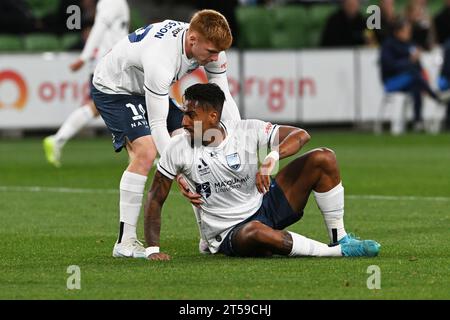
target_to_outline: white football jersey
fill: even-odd
[[[159,23],[151,24],[137,30],[121,40],[97,65],[94,75],[93,84],[99,91],[109,94],[122,94],[145,95],[145,89],[153,96],[168,96],[170,85],[182,77],[198,68],[200,64],[194,59],[188,59],[184,48],[186,32],[189,27],[188,23],[171,20],[166,20]],[[205,70],[209,78],[224,75],[226,71],[226,57],[225,52],[220,52],[218,61],[207,64]]]
[[[94,24],[81,54],[81,59],[86,62],[89,62],[92,73],[101,56],[102,57],[119,41],[128,34],[130,19],[129,7],[126,0],[101,0],[97,3]]]
[[[173,137],[161,157],[157,167],[159,172],[170,179],[174,179],[177,174],[183,174],[192,191],[202,194],[203,203],[197,213],[198,215],[200,231],[203,239],[207,241],[211,252],[216,254],[221,243],[232,227],[248,218],[258,210],[262,203],[263,195],[256,189],[255,178],[259,167],[258,162],[258,153],[267,154],[267,150],[272,144],[279,126],[258,120],[221,121],[221,123],[227,136],[218,147],[212,147],[200,145],[191,147],[191,140],[189,134],[185,133]]]

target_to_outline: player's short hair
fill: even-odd
[[[192,102],[195,101],[197,105],[203,107],[204,109],[211,108],[218,112],[220,118],[222,112],[223,106],[225,99],[225,94],[217,84],[211,83],[201,84],[203,83],[198,83],[188,87],[185,91],[184,96],[184,100]]]
[[[208,40],[212,42],[219,50],[219,51],[223,51],[227,49],[231,46],[233,39],[229,25],[225,17],[220,13],[214,10],[209,9],[205,9],[195,13],[191,19],[189,29],[197,32]]]

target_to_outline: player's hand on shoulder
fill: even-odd
[[[179,175],[176,180],[179,188],[183,196],[187,198],[191,203],[193,205],[197,207],[198,207],[204,202],[201,200],[201,196],[200,194],[191,192],[187,183],[184,178],[180,175]]]
[[[83,67],[84,63],[84,61],[80,59],[77,59],[76,61],[71,64],[70,64],[69,68],[70,66],[71,71],[75,72],[76,71],[77,71]]]
[[[160,253],[154,253],[150,254],[147,258],[149,260],[162,261],[166,261],[171,259],[170,256],[162,252],[158,252]]]

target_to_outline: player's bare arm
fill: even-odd
[[[164,176],[157,170],[151,188],[149,191],[145,207],[144,228],[144,235],[148,246],[152,248],[157,248],[154,253],[148,255],[148,260],[168,260],[171,258],[166,253],[159,252],[161,223],[161,213],[162,207],[170,191],[172,180]]]
[[[300,128],[289,126],[280,126],[277,133],[278,137],[276,135],[272,149],[278,151],[280,160],[295,154],[310,140],[310,136],[306,130]]]
[[[288,157],[297,153],[310,139],[310,135],[305,130],[290,126],[280,126],[274,140],[275,141],[272,147],[272,152],[265,158],[260,167],[260,169],[256,175],[256,185],[260,193],[264,193],[268,191],[270,186],[270,176],[278,160]]]

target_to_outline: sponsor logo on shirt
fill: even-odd
[[[196,187],[196,193],[200,194],[204,199],[208,198],[211,194],[211,187],[209,182],[205,182],[207,183],[195,183]]]
[[[227,155],[226,158],[227,163],[230,168],[234,170],[238,170],[240,168],[241,164],[240,158],[238,153],[232,153],[234,154]]]
[[[227,192],[233,189],[239,189],[245,184],[249,181],[250,177],[247,173],[247,176],[243,178],[234,178],[227,180],[214,183],[215,192],[218,193],[223,192]]]

